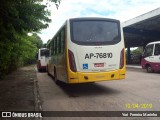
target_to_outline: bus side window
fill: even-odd
[[[52,56],[54,54],[53,47],[54,42],[53,39],[49,46],[50,48],[50,55]]]
[[[55,55],[55,48],[56,50],[55,42],[55,38],[53,41],[53,55]]]
[[[57,38],[55,38],[55,55],[57,55]]]
[[[47,57],[49,57],[51,52],[50,51],[51,47],[50,43],[48,47],[48,52],[49,52]]]
[[[59,54],[59,34],[57,37],[57,42],[56,47],[57,45],[56,49],[57,47],[57,54]]]
[[[59,40],[58,49],[59,50],[58,53],[61,53],[61,34],[59,32],[58,36],[59,36],[58,42]]]
[[[63,28],[61,32],[61,52],[64,53],[65,45],[65,29]]]
[[[160,44],[155,44],[155,48],[154,55],[160,55]]]
[[[144,57],[148,57],[153,55],[153,46],[155,45],[152,44],[147,46],[146,46],[144,54]]]

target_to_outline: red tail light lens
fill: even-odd
[[[124,47],[121,51],[120,58],[120,67],[118,68],[122,69],[124,66]]]
[[[77,72],[77,70],[75,60],[74,55],[72,51],[68,50],[69,58],[69,62],[70,68],[73,72]]]

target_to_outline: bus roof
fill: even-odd
[[[93,19],[97,20],[97,19],[101,20],[105,20],[118,21],[120,22],[120,20],[110,18],[100,17],[76,17],[74,18],[70,18],[66,19],[64,23],[62,25],[54,35],[52,38],[53,39],[49,39],[51,40],[47,43],[47,46],[52,42],[54,37],[55,37],[57,33],[60,33],[58,32],[62,29],[60,28],[63,28],[67,23],[68,22],[71,20],[75,20],[73,19],[78,20],[79,19],[80,20],[84,20],[82,19],[86,20],[89,19],[87,20],[91,19],[95,20]]]
[[[97,20],[99,19],[100,20],[104,20],[102,19],[107,20],[114,20],[118,21],[120,20],[110,18],[100,17],[79,17],[75,18],[71,18],[67,19],[67,21],[70,20],[79,19],[80,20],[84,20],[82,19],[87,20],[87,19],[90,20],[90,19],[95,20],[93,19]]]
[[[146,45],[153,44],[160,43],[160,41],[154,41],[156,42],[151,42]]]
[[[41,48],[38,50],[44,50],[48,48],[46,48]]]

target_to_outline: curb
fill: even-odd
[[[127,65],[126,68],[133,68],[138,69],[142,69],[142,67],[140,66],[133,66]]]
[[[35,112],[41,112],[42,110],[42,106],[40,97],[38,83],[37,76],[36,74],[36,78],[34,80],[34,89],[35,103],[35,107],[34,108]],[[39,117],[40,118],[36,118],[36,120],[43,120],[43,118]],[[35,69],[35,74],[37,71],[35,67]]]

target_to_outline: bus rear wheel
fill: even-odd
[[[152,73],[153,71],[150,65],[148,65],[147,64],[146,69],[148,73]]]

